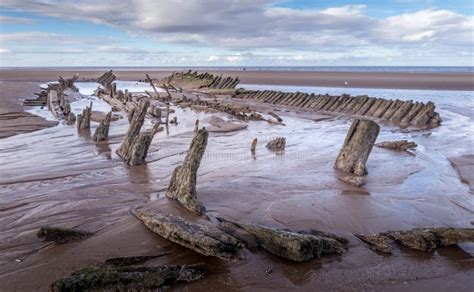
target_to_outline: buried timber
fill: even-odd
[[[0,279],[6,290],[48,289],[52,283],[59,287],[82,272],[88,275],[118,275],[134,281],[133,287],[148,275],[158,272],[173,280],[153,282],[143,280],[146,289],[174,285],[178,289],[204,290],[354,288],[382,288],[422,279],[440,278],[450,283],[467,283],[474,268],[469,236],[459,236],[462,240],[445,244],[431,244],[428,252],[394,246],[390,256],[374,252],[356,236],[433,227],[461,227],[471,229],[473,220],[472,195],[446,158],[453,146],[440,138],[444,125],[437,125],[438,117],[431,109],[423,126],[437,124],[435,129],[401,129],[397,123],[381,123],[331,114],[327,111],[300,111],[296,108],[231,97],[228,87],[208,88],[218,76],[184,74],[153,81],[156,88],[141,92],[118,92],[110,74],[98,80],[105,84],[97,93],[121,119],[111,119],[108,111],[102,113],[97,121],[89,117],[90,103],[86,102],[82,112],[90,127],[69,126],[66,118],[60,126],[25,135],[11,137],[2,141],[1,212],[5,222],[2,231]],[[35,236],[39,229],[46,226],[76,229],[89,233],[65,244],[45,243]],[[411,140],[418,146],[410,153],[373,146],[379,142]],[[117,257],[144,257],[149,260],[119,268],[102,265]],[[183,79],[190,79],[201,87],[188,92]],[[118,282],[108,281],[105,288],[110,288]],[[238,79],[227,79],[232,88]]]

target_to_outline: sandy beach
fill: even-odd
[[[474,284],[474,249],[472,244],[446,247],[427,253],[402,248],[389,256],[372,251],[352,234],[372,233],[421,227],[472,227],[474,216],[472,181],[472,147],[469,128],[474,118],[471,105],[463,106],[464,99],[453,103],[443,95],[434,98],[431,90],[425,100],[434,99],[444,122],[436,129],[402,129],[395,125],[381,123],[380,140],[410,139],[419,145],[414,154],[374,148],[369,159],[367,184],[361,188],[348,185],[337,179],[333,165],[351,122],[349,117],[334,116],[243,100],[232,101],[224,97],[225,102],[247,105],[265,114],[272,110],[282,117],[284,125],[251,120],[243,131],[210,133],[209,143],[198,173],[197,193],[211,217],[220,216],[240,222],[253,223],[296,231],[315,228],[349,238],[348,251],[341,256],[332,255],[301,263],[285,260],[261,251],[246,251],[246,261],[229,262],[202,255],[172,243],[151,232],[129,212],[140,206],[166,214],[170,213],[198,221],[203,219],[183,210],[179,204],[163,197],[174,168],[181,163],[191,140],[196,119],[208,128],[212,116],[229,118],[228,114],[173,106],[179,124],[169,126],[169,136],[164,130],[155,136],[145,165],[129,167],[115,154],[128,128],[127,113],[111,125],[109,140],[93,144],[90,136],[99,123],[93,123],[91,131],[77,132],[76,128],[29,114],[20,121],[0,122],[0,178],[0,291],[47,291],[52,282],[81,268],[104,262],[107,258],[156,254],[165,251],[170,254],[151,261],[150,265],[205,264],[209,275],[203,280],[174,287],[175,291],[285,291],[290,290],[399,291],[442,290],[470,291]],[[341,87],[341,83],[348,81],[348,87],[361,88],[454,90],[468,101],[473,97],[459,91],[474,90],[473,74],[393,73],[218,72],[238,76],[244,84]],[[0,114],[25,112],[20,100],[32,97],[42,83],[74,75],[72,71],[42,71],[0,70]],[[94,232],[91,238],[63,245],[46,244],[36,237],[38,227],[54,225]],[[288,141],[284,155],[276,155],[265,148],[264,143],[277,136],[286,136]],[[144,78],[144,71],[116,71],[120,80],[136,81]],[[249,151],[250,142],[257,136],[260,141],[255,158]],[[80,78],[96,78],[103,72],[79,71]],[[161,78],[171,72],[150,72],[152,78]],[[422,92],[407,98],[422,100]],[[172,93],[177,100],[182,94]],[[151,127],[148,119],[144,126]]]
[[[210,73],[234,76],[238,76],[243,84],[291,85],[300,86],[363,88],[420,89],[451,90],[474,90],[474,73],[413,73],[391,72],[306,72],[284,71],[210,71]],[[69,76],[76,73],[80,74],[80,78],[96,78],[103,72],[98,70],[90,71],[86,69],[79,70],[68,70],[67,68],[63,70],[5,69],[0,69],[0,80],[7,81],[34,81],[43,82],[55,80],[60,76]],[[119,79],[124,80],[144,80],[146,72],[150,74],[152,78],[160,79],[172,73],[171,71],[141,71],[137,70],[129,71],[122,69],[115,70]]]

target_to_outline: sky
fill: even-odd
[[[358,1],[280,0],[109,0],[61,0],[0,0],[0,67],[30,66],[279,66],[474,66],[474,0],[362,0]]]

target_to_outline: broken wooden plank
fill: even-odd
[[[190,266],[183,266],[129,267],[101,266],[87,268],[77,271],[66,277],[56,281],[51,286],[52,291],[57,292],[82,291],[157,291],[171,284],[183,282],[192,282],[203,278],[205,273],[202,268]]]
[[[227,260],[240,260],[245,258],[243,252],[244,245],[239,240],[210,224],[202,224],[190,221],[171,214],[162,214],[155,212],[134,210],[133,214],[147,226],[151,231],[177,244],[207,256],[212,256]]]

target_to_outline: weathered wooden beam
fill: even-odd
[[[129,128],[122,143],[116,152],[128,165],[137,165],[144,164],[148,151],[150,145],[154,136],[159,129],[160,123],[156,123],[153,128],[153,129],[143,133],[140,132],[142,126],[150,103],[148,99],[142,98],[134,109],[130,113],[130,123]]]
[[[240,228],[254,236],[258,245],[270,253],[283,258],[298,262],[305,261],[315,258],[318,258],[325,254],[341,254],[345,252],[343,244],[347,243],[347,240],[331,234],[314,230],[309,232],[293,232],[285,230],[281,230],[254,224],[245,224],[218,218],[222,223],[230,223]],[[224,230],[227,225],[223,225]]]
[[[378,124],[369,120],[355,119],[352,124],[347,134],[346,138],[339,154],[336,160],[335,168],[348,173],[353,173],[357,175],[363,175],[367,173],[365,165],[379,132],[380,128]]]
[[[78,115],[77,118],[77,128],[78,130],[85,129],[90,129],[90,125],[92,108],[92,101],[89,106],[84,109],[83,108],[83,113]]]
[[[203,128],[198,130],[190,145],[188,152],[182,165],[175,168],[172,175],[166,194],[167,197],[178,201],[187,209],[197,214],[201,214],[205,211],[205,207],[197,198],[196,190],[197,172],[199,166],[207,145],[208,135],[207,129]]]
[[[177,244],[204,255],[217,257],[226,260],[240,260],[245,258],[243,251],[244,246],[240,241],[210,224],[193,222],[171,214],[161,214],[156,212],[135,210],[132,213],[140,220],[153,232]]]
[[[105,140],[109,139],[108,138],[109,130],[111,119],[112,111],[110,111],[100,123],[101,124],[97,127],[93,136],[93,141],[97,142]]]
[[[195,281],[201,279],[205,276],[204,270],[198,267],[190,266],[158,266],[154,267],[142,266],[130,266],[122,267],[103,265],[105,266],[98,266],[81,269],[66,277],[55,281],[51,286],[51,291],[56,292],[83,291],[161,291],[173,284],[183,282],[183,283]]]

